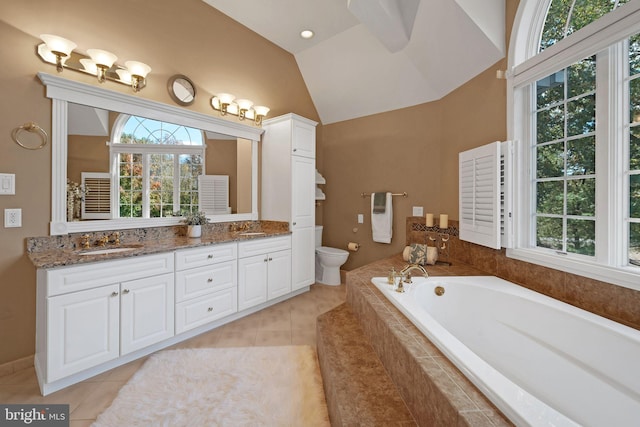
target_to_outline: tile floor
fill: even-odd
[[[190,339],[171,348],[234,347],[247,346],[296,345],[308,344],[316,347],[315,322],[317,316],[344,302],[346,291],[345,285],[337,286],[312,285],[310,291],[218,328]],[[97,416],[108,407],[120,389],[144,362],[143,358],[112,370],[44,397],[40,395],[33,367],[0,377],[0,403],[70,404],[70,427],[79,427],[90,426]]]

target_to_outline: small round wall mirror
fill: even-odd
[[[177,104],[185,106],[190,105],[194,102],[196,94],[196,89],[194,83],[187,77],[183,75],[173,75],[168,81],[168,91],[171,97]]]

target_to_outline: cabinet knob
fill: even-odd
[[[293,152],[296,152],[297,150],[297,148],[293,148]]]
[[[113,292],[112,292],[111,296],[114,297],[118,296],[120,294],[116,291],[115,291]]]
[[[211,283],[212,281],[213,283],[213,278],[208,278],[207,282]]]
[[[212,312],[213,311],[213,307],[208,307],[208,312]]]
[[[293,226],[297,226],[295,225],[298,223],[294,222],[292,224]]]
[[[270,257],[267,259],[270,261],[274,260]]]
[[[128,289],[124,289],[123,292],[123,294],[127,294],[131,291]]]
[[[208,259],[212,259],[213,258],[213,254],[209,254],[207,257]]]
[[[268,259],[266,258],[265,257],[264,262],[268,262]]]

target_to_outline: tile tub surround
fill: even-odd
[[[450,245],[450,256],[455,264],[462,263],[475,267],[485,274],[494,275],[527,288],[625,325],[640,330],[640,291],[576,275],[507,257],[505,249],[497,250],[459,240],[458,235],[458,221],[450,220],[448,229],[451,234]],[[406,217],[406,243],[425,243],[425,217]]]
[[[326,400],[332,426],[417,426],[416,422],[404,402],[397,388],[390,378],[364,335],[361,327],[347,304],[343,304],[319,316],[316,325],[317,348],[318,358],[322,374]]]
[[[262,235],[255,235],[243,236],[236,232],[229,232],[231,222],[227,223],[211,223],[203,225],[201,238],[190,238],[186,236],[186,225],[119,230],[114,230],[86,233],[74,233],[66,235],[27,238],[27,256],[37,268],[51,268],[60,266],[69,265],[145,255],[227,242],[248,240],[290,234],[287,222],[271,221],[252,221],[249,231],[254,232],[258,231],[266,233]],[[82,236],[86,234],[90,236],[91,249],[101,249],[94,244],[99,239],[104,236],[110,237],[115,231],[119,231],[120,246],[135,245],[143,245],[135,250],[104,255],[82,256],[77,254],[82,250]],[[110,242],[104,249],[119,247]]]
[[[422,426],[507,426],[512,425],[493,405],[412,323],[386,299],[370,281],[372,277],[386,276],[391,268],[400,269],[407,264],[400,255],[375,262],[347,273],[347,303],[360,324],[364,334],[395,384],[416,422]],[[456,263],[452,266],[428,266],[427,270],[431,276],[464,275],[479,275],[486,274],[468,265]]]

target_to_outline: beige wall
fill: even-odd
[[[81,50],[96,47],[112,51],[119,56],[119,63],[132,59],[143,61],[153,67],[146,87],[138,96],[174,105],[166,90],[166,82],[171,75],[179,73],[189,76],[196,84],[198,93],[195,103],[186,108],[208,114],[216,114],[209,105],[210,97],[215,93],[228,92],[271,107],[270,117],[292,112],[318,121],[316,112],[293,56],[213,9],[200,0],[109,0],[22,0],[0,2],[0,54],[4,59],[0,79],[0,91],[3,95],[0,110],[0,173],[14,173],[16,177],[16,196],[0,196],[0,214],[7,208],[23,208],[23,228],[0,229],[0,364],[33,354],[35,338],[35,270],[25,255],[25,237],[48,235],[48,224],[50,220],[51,152],[50,145],[38,151],[25,150],[12,142],[10,135],[14,128],[28,121],[35,121],[49,133],[51,129],[51,103],[35,74],[41,71],[56,74],[55,67],[42,62],[35,53],[39,33],[52,33],[74,40]],[[64,77],[97,85],[95,78],[67,70],[63,73]],[[132,93],[131,89],[108,81],[103,87],[126,93]]]
[[[458,219],[458,152],[506,138],[506,80],[496,79],[496,71],[506,69],[506,58],[440,100],[414,107],[323,126],[321,142],[318,147],[320,158],[318,168],[328,181],[325,187],[326,200],[322,205],[321,223],[325,226],[322,244],[343,249],[348,241],[360,242],[361,250],[351,254],[343,268],[349,270],[401,251],[405,244],[405,218],[412,215],[412,206],[422,206],[425,213],[447,213],[451,219]],[[408,192],[408,199],[394,197],[394,238],[391,245],[372,242],[369,199],[362,199],[359,194],[363,192],[381,191]],[[518,4],[517,0],[506,0],[506,28],[509,35]],[[357,212],[365,215],[365,224],[356,224]]]

